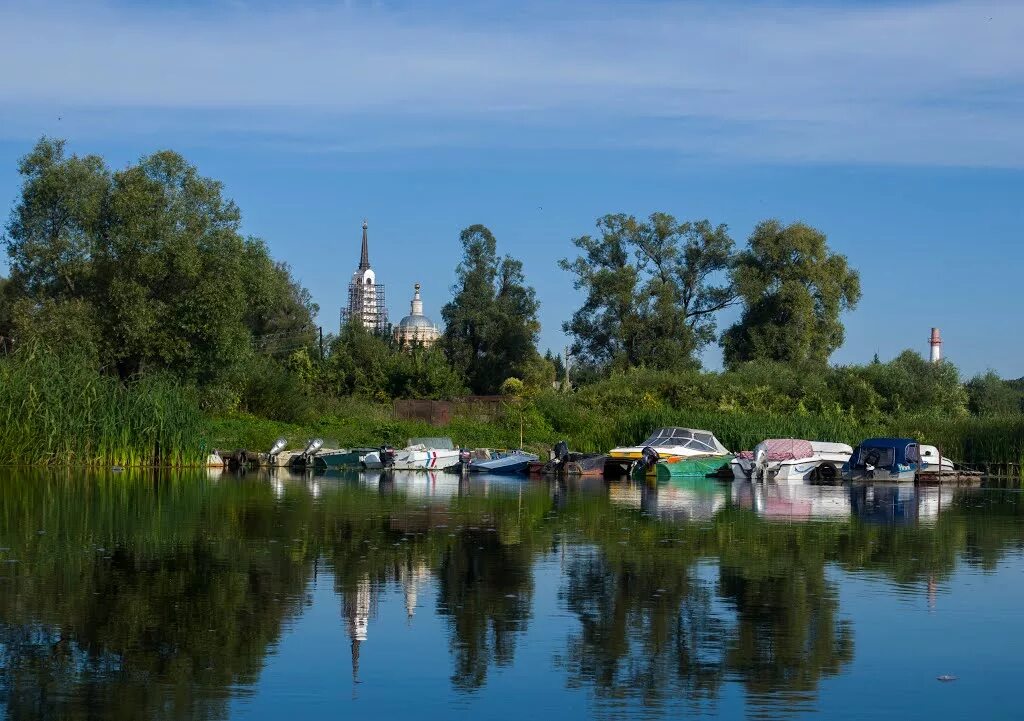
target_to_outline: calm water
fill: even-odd
[[[596,481],[567,485],[442,475],[301,477],[284,475],[1,473],[0,478],[0,706],[8,718],[158,718],[307,719],[356,717],[442,719],[755,717],[900,718],[1020,718],[1019,681],[1024,671],[1024,511],[1020,493],[1012,490],[810,486],[783,488],[712,482],[645,487]]]

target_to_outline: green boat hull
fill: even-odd
[[[729,454],[719,456],[704,456],[681,459],[675,462],[659,461],[656,466],[656,477],[659,483],[673,479],[694,478],[704,478],[717,475],[723,467],[728,467],[734,456]]]
[[[343,452],[324,453],[316,456],[314,460],[317,467],[332,469],[360,469],[362,458],[374,449],[361,448]]]

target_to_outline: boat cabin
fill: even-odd
[[[640,445],[640,449],[648,447],[658,450],[660,455],[691,455],[706,454],[717,455],[728,454],[728,451],[711,432],[695,429],[672,427],[657,429],[653,434]]]
[[[916,440],[908,438],[872,438],[864,441],[856,447],[848,463],[844,468],[844,477],[848,480],[858,480],[876,478],[880,480],[886,478],[893,480],[914,480],[920,459],[920,446]]]
[[[851,467],[860,468],[871,466],[877,468],[892,468],[898,465],[905,466],[918,463],[920,459],[919,445],[914,439],[900,438],[875,438],[863,441],[854,451],[850,460]]]
[[[664,427],[656,430],[642,443],[635,446],[617,447],[608,452],[606,464],[606,474],[614,475],[629,472],[634,463],[644,458],[646,448],[648,457],[659,458],[705,456],[728,456],[729,452],[711,432],[705,430],[676,427]]]

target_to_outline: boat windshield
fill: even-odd
[[[863,465],[869,465],[877,467],[890,467],[894,464],[895,449],[891,447],[862,447],[859,453],[858,464]]]
[[[678,447],[708,453],[718,453],[719,449],[717,441],[711,433],[682,428],[662,428],[651,435],[642,445],[658,448],[662,447]]]

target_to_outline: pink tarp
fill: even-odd
[[[767,453],[767,462],[777,462],[807,458],[814,455],[814,451],[809,441],[798,439],[770,439],[758,444],[764,447]],[[745,451],[737,455],[742,459],[751,460],[755,457],[753,451]]]

